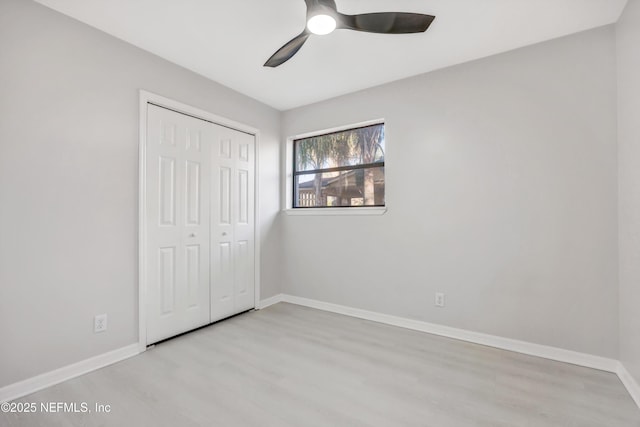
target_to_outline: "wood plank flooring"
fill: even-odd
[[[284,303],[261,310],[245,314],[163,343],[140,355],[25,397],[19,402],[86,402],[92,410],[96,403],[111,405],[110,413],[68,413],[0,414],[0,426],[225,426],[292,426],[299,427],[330,426],[535,427],[640,427],[640,412],[617,377],[613,374],[496,349]]]

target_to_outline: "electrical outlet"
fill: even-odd
[[[435,306],[440,307],[445,307],[445,294],[440,292],[437,292],[435,295]]]
[[[102,332],[107,330],[107,314],[99,314],[101,315],[96,315],[94,318],[94,333]]]

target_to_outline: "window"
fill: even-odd
[[[317,208],[385,206],[384,145],[384,123],[371,125],[293,140],[293,208]]]

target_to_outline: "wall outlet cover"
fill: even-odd
[[[99,314],[101,315],[96,315],[94,318],[94,333],[102,332],[107,330],[107,314]]]

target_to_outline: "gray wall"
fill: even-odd
[[[616,82],[614,31],[607,27],[367,90],[282,114],[251,99],[30,1],[2,0],[0,8],[0,387],[137,341],[137,187],[138,89],[145,89],[261,129],[260,163],[263,299],[282,291],[301,296],[610,357],[618,357]],[[286,136],[382,117],[387,121],[387,214],[380,217],[279,217],[279,138]],[[631,338],[638,335],[638,282],[640,210],[640,177],[630,158],[638,158],[638,125],[630,118],[638,112],[637,1],[632,0],[618,30],[620,62],[620,246],[622,358],[638,379],[640,350]],[[92,334],[93,315],[109,313],[109,332]],[[447,293],[447,308],[433,308],[434,291]]]
[[[622,362],[640,384],[640,47],[640,0],[630,0],[617,26],[618,81],[619,183],[619,246],[620,268],[620,355]]]
[[[615,34],[610,26],[400,81],[283,113],[282,135],[289,136],[382,117],[386,119],[387,151],[387,213],[379,217],[333,216],[287,216],[283,218],[284,292],[299,296],[609,357],[618,357],[618,319],[616,88]],[[434,292],[446,292],[447,308],[434,308]]]
[[[138,89],[145,89],[261,129],[260,166],[262,237],[262,282],[263,298],[279,292],[277,228],[274,224],[279,206],[279,112],[220,85],[28,0],[1,0],[0,13],[0,387],[137,341],[137,307]],[[93,335],[93,315],[109,313],[108,332]]]

